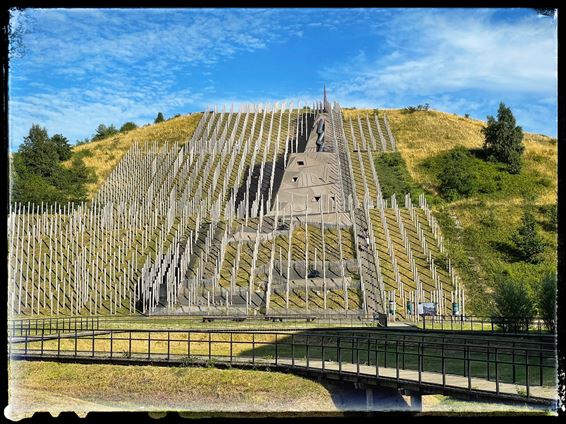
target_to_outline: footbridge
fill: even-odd
[[[444,331],[402,330],[375,327],[343,328],[282,329],[275,331],[252,330],[182,329],[106,329],[93,327],[84,329],[63,330],[55,333],[27,332],[9,335],[9,354],[11,360],[31,360],[134,365],[199,366],[231,367],[288,372],[313,378],[339,381],[367,389],[394,388],[419,400],[423,394],[440,394],[467,399],[504,400],[553,405],[557,398],[555,341],[554,336],[542,335],[457,334]]]

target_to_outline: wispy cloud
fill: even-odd
[[[438,109],[484,118],[487,113],[493,114],[500,100],[516,108],[522,125],[533,131],[556,135],[556,24],[551,18],[539,19],[535,13],[519,13],[494,10],[372,9],[102,9],[27,9],[21,12],[32,18],[31,30],[24,36],[25,56],[12,59],[10,77],[10,142],[15,149],[34,122],[44,125],[51,134],[59,132],[74,140],[91,135],[99,123],[120,125],[130,120],[140,124],[151,121],[159,110],[168,115],[204,109],[205,105],[321,98],[322,83],[326,81],[330,96],[346,106],[369,107],[397,107],[427,102]]]
[[[556,24],[550,19],[540,20],[535,14],[510,21],[496,18],[495,10],[412,10],[394,15],[388,22],[380,21],[373,31],[382,36],[388,47],[388,54],[369,57],[365,54],[353,54],[350,61],[329,66],[321,71],[321,75],[331,81],[330,86],[336,96],[346,103],[373,101],[376,105],[405,106],[411,102],[430,101],[436,107],[456,112],[470,112],[500,100],[521,105],[525,103],[546,104],[556,109],[557,58]],[[542,127],[556,127],[556,122],[545,122]]]

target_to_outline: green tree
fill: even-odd
[[[467,165],[470,155],[468,151],[463,148],[457,148],[450,152],[447,156],[441,168],[438,176],[439,182],[439,191],[444,198],[450,201],[473,194],[476,184],[476,178]]]
[[[92,141],[95,141],[103,139],[109,137],[118,133],[118,131],[112,123],[109,127],[105,126],[107,125],[101,124],[97,127],[95,135],[93,136]]]
[[[70,159],[72,152],[71,147],[67,138],[60,134],[56,134],[51,137],[51,141],[55,146],[59,156],[59,161],[65,161]]]
[[[125,122],[121,127],[119,131],[122,132],[126,132],[137,128],[137,125],[133,122]]]
[[[534,314],[534,303],[525,284],[521,282],[512,280],[506,277],[500,280],[495,289],[493,297],[493,312],[496,317],[509,319],[509,321],[503,320],[499,324],[506,330],[519,330],[525,326],[529,318],[532,318]]]
[[[523,137],[522,127],[516,125],[516,121],[510,109],[501,101],[498,112],[496,121],[492,116],[487,116],[487,126],[481,129],[485,137],[484,144],[484,149],[488,158],[492,160],[504,163],[508,165],[508,171],[515,174],[520,172],[522,163],[522,155],[524,148],[522,143]]]
[[[525,207],[521,225],[512,237],[516,248],[522,260],[532,263],[537,263],[541,261],[541,255],[546,245],[537,231],[535,219],[529,207]]]
[[[165,120],[163,115],[162,112],[159,112],[157,115],[157,116],[154,121],[154,123],[159,123],[164,121]]]
[[[39,125],[33,124],[23,142],[19,147],[18,152],[21,156],[22,162],[30,173],[36,174],[45,177],[51,176],[57,167],[59,160],[59,154],[55,145],[50,139],[45,128],[40,127]]]
[[[538,313],[545,323],[546,327],[552,332],[555,329],[556,315],[557,281],[555,273],[547,273],[542,279],[537,291],[537,303]]]

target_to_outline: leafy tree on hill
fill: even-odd
[[[58,166],[59,158],[57,147],[51,140],[48,135],[46,129],[34,124],[30,129],[28,134],[24,139],[24,143],[20,145],[19,152],[21,156],[21,164],[31,173],[44,177],[50,177]]]
[[[105,126],[107,125],[101,124],[97,127],[95,135],[93,136],[92,141],[95,141],[103,139],[109,137],[118,133],[118,131],[112,123],[109,127]]]
[[[137,128],[137,125],[133,122],[125,122],[121,127],[119,131],[122,132],[126,132]]]
[[[165,120],[163,115],[162,112],[159,112],[157,115],[157,116],[154,121],[154,123],[159,123],[164,121]]]
[[[516,125],[516,121],[510,109],[506,107],[501,101],[498,112],[496,121],[492,116],[487,116],[487,126],[481,130],[485,135],[484,149],[489,159],[507,164],[509,172],[515,174],[520,172],[522,163],[522,155],[524,148],[522,143],[523,137],[522,127]]]
[[[522,260],[532,263],[537,263],[541,261],[541,255],[545,248],[545,244],[541,237],[537,232],[535,219],[529,208],[525,208],[524,214],[522,218],[522,223],[515,234],[513,236],[513,240]]]
[[[56,147],[59,157],[59,161],[65,161],[71,158],[72,151],[69,142],[67,138],[60,134],[56,134],[51,137],[51,142],[53,142]]]
[[[46,129],[34,124],[17,152],[12,155],[10,171],[11,187],[11,201],[25,203],[29,202],[38,203],[44,202],[48,203],[86,200],[86,191],[83,184],[95,181],[96,177],[92,169],[86,167],[82,159],[75,157],[69,168],[63,167],[61,162],[72,157],[72,153],[67,139],[59,134],[49,138]]]

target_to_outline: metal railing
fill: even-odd
[[[430,316],[422,315],[422,327],[424,330],[429,329],[457,331],[499,332],[506,333],[525,333],[548,334],[550,331],[544,321],[538,318],[517,318],[474,316],[460,316],[444,315]]]
[[[56,337],[48,337],[43,330],[39,337],[24,335],[21,341],[9,345],[9,353],[12,357],[56,359],[63,358],[94,358],[101,360],[121,358],[130,361],[174,362],[183,365],[222,363],[232,365],[288,367],[394,380],[400,388],[404,382],[432,385],[444,392],[448,389],[491,393],[504,396],[545,397],[539,393],[532,394],[534,389],[546,386],[546,392],[556,384],[556,357],[553,342],[514,340],[505,341],[462,337],[456,340],[450,336],[429,337],[414,335],[353,331],[349,334],[334,330],[311,332],[209,330],[141,330],[137,329],[98,331],[94,329],[80,332],[77,328],[70,334],[57,333]],[[493,383],[488,389],[484,387],[486,382]],[[516,386],[521,386],[520,393],[516,392]]]

